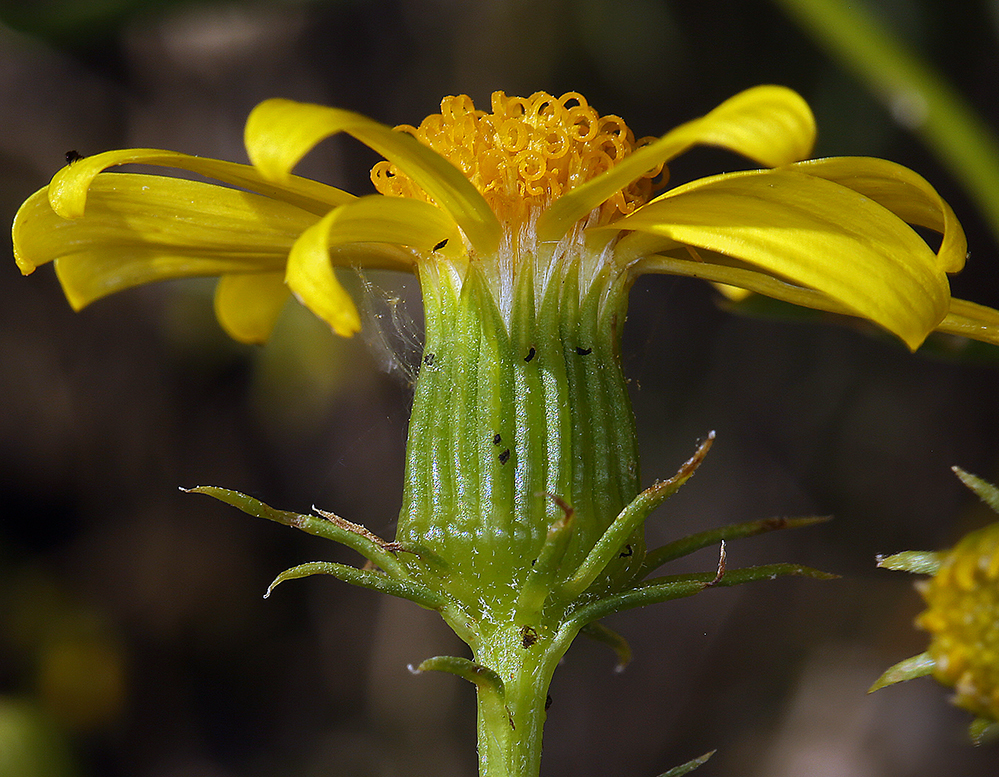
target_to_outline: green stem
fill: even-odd
[[[481,777],[530,777],[539,773],[544,723],[547,715],[548,688],[562,652],[553,645],[550,637],[538,636],[520,629],[504,629],[492,634],[476,653],[480,661],[495,666],[497,673],[505,677],[503,707],[491,703],[491,694],[479,688],[477,725],[480,772]]]

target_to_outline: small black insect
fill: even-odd
[[[550,694],[546,694],[545,708],[544,706],[545,711],[548,711],[552,704],[552,698]]]
[[[65,159],[67,164],[71,164],[84,158],[84,156],[75,150],[70,150],[65,153]]]
[[[493,443],[494,445],[498,445],[502,442],[500,433],[496,433],[493,438]]]
[[[500,464],[505,464],[509,460],[511,453],[510,449],[506,448],[500,453],[498,457]]]
[[[525,362],[529,362],[535,357],[536,353],[536,349],[532,346],[529,350],[528,354],[524,359]]]
[[[578,355],[588,355],[592,352],[592,348],[585,348],[577,346],[575,350]]]
[[[438,251],[444,248],[448,244],[448,239],[445,238],[439,242],[433,247],[433,251]]]
[[[623,558],[625,557],[629,557],[633,555],[634,551],[631,544],[627,544],[619,555],[619,557]]]
[[[529,648],[537,642],[538,636],[536,629],[529,625],[525,625],[520,628],[520,633],[522,640],[522,644],[525,649]]]
[[[432,366],[434,362],[435,358],[435,354],[431,352],[426,354],[423,359],[424,363],[428,366]]]

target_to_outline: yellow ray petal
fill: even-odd
[[[669,254],[649,255],[637,261],[631,268],[635,275],[657,273],[702,279],[710,282],[730,299],[738,301],[750,293],[756,293],[804,307],[840,315],[853,316],[854,312],[819,292],[784,282],[762,272],[745,267],[704,261],[704,257],[713,255],[700,252],[701,261],[676,256],[674,251]],[[973,302],[951,298],[949,314],[937,325],[935,331],[999,345],[999,311]]]
[[[659,254],[645,257],[634,264],[633,270],[636,275],[656,273],[695,278],[709,281],[713,284],[760,294],[804,307],[842,315],[854,315],[853,311],[822,293],[815,290],[794,285],[752,268],[678,257],[671,254]]]
[[[951,299],[950,312],[938,327],[939,331],[999,345],[999,311],[969,301],[958,299]]]
[[[259,104],[250,114],[245,129],[245,142],[250,159],[266,178],[282,181],[303,156],[320,141],[339,132],[346,132],[393,163],[431,196],[460,226],[476,250],[484,254],[491,254],[499,244],[501,229],[499,222],[482,196],[462,173],[442,157],[409,135],[350,111],[280,99],[272,99]]]
[[[778,166],[806,158],[813,148],[816,132],[814,118],[806,102],[795,91],[779,86],[760,86],[743,91],[726,101],[704,116],[681,125],[647,146],[640,148],[607,172],[572,190],[555,201],[537,222],[538,237],[541,242],[557,241],[579,220],[614,193],[661,163],[667,162],[696,144],[717,146],[740,154],[766,166]]]
[[[84,215],[88,189],[96,176],[108,168],[128,164],[144,164],[184,169],[235,186],[294,205],[316,215],[322,216],[333,207],[354,199],[353,195],[315,181],[290,175],[278,183],[263,178],[258,170],[252,166],[154,149],[126,149],[106,152],[80,159],[57,171],[48,188],[51,205],[56,213],[65,218],[78,218]]]
[[[245,192],[185,180],[123,173],[98,176],[91,185],[86,216],[64,220],[51,209],[45,189],[37,192],[22,206],[15,218],[12,237],[19,267],[25,275],[39,265],[55,260],[57,272],[70,303],[76,310],[105,295],[143,283],[173,278],[282,270],[293,241],[317,220],[315,216],[288,204]]]
[[[788,281],[820,291],[855,314],[869,319],[901,338],[911,348],[915,350],[947,313],[950,288],[933,252],[913,230],[891,212],[853,190],[825,180],[785,169],[731,174],[700,180],[675,190],[614,223],[612,227],[647,232],[742,260]]]
[[[267,273],[228,275],[222,277],[216,287],[214,305],[216,316],[224,330],[236,341],[251,344],[262,344],[267,341],[274,326],[290,295],[284,280],[284,271]]]
[[[360,330],[360,319],[354,303],[335,277],[331,260],[331,249],[349,244],[383,242],[412,247],[419,251],[430,252],[436,249],[453,254],[461,251],[461,236],[455,223],[445,211],[423,201],[374,195],[362,198],[334,210],[302,234],[295,244],[288,258],[287,283],[298,299],[342,336],[349,336]],[[349,261],[350,251],[344,254]]]
[[[963,268],[967,254],[967,243],[963,229],[951,208],[928,182],[915,172],[893,162],[874,158],[837,157],[805,161],[790,166],[794,169],[838,183],[871,198],[909,223],[929,228],[944,235],[938,254],[940,268],[949,273],[958,272]]]

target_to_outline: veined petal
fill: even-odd
[[[999,311],[966,300],[952,299],[949,313],[937,328],[941,332],[961,336],[994,344],[999,346]]]
[[[967,254],[967,243],[963,229],[951,208],[928,182],[912,170],[886,160],[862,157],[836,157],[800,162],[791,167],[807,174],[833,181],[863,194],[899,216],[903,221],[931,229],[944,236],[938,254],[940,268],[948,273],[958,272],[963,268]]]
[[[323,241],[327,249],[351,243],[385,243],[408,247],[428,253],[433,251],[454,257],[461,256],[463,249],[461,234],[455,221],[447,212],[429,203],[414,199],[372,195],[359,198],[326,214],[310,231],[321,233],[325,230]],[[410,269],[406,266],[394,269]]]
[[[761,164],[774,167],[807,158],[814,144],[816,130],[813,114],[805,101],[795,92],[782,86],[759,86],[744,91],[729,99],[707,114],[677,127],[656,141],[637,150],[603,174],[573,189],[555,201],[539,218],[537,226],[540,242],[557,241],[579,220],[617,191],[661,163],[666,163],[696,144],[717,146],[740,154]]]
[[[297,237],[316,221],[316,217],[294,206],[246,192],[180,179],[122,173],[98,176],[91,185],[86,216],[65,220],[51,209],[46,189],[37,192],[22,206],[15,218],[12,235],[16,259],[24,275],[53,259],[67,298],[76,310],[98,298],[135,285],[171,278],[279,271],[284,267],[287,254]]]
[[[352,300],[335,277],[331,260],[331,249],[349,244],[382,242],[411,247],[419,251],[430,252],[436,248],[453,253],[461,250],[461,235],[455,222],[445,210],[419,200],[375,195],[358,199],[332,211],[302,234],[295,243],[288,258],[286,282],[303,304],[328,323],[339,335],[348,336],[360,330],[360,317]],[[352,252],[346,251],[343,256],[348,259]]]
[[[814,290],[785,282],[765,272],[743,267],[709,261],[675,257],[671,253],[648,256],[636,262],[632,269],[636,275],[657,273],[702,279],[719,286],[756,293],[808,308],[843,315],[854,315],[853,311],[822,293]]]
[[[217,319],[228,335],[237,341],[250,344],[262,344],[267,341],[290,295],[289,289],[286,285],[283,271],[265,273],[226,275],[221,277],[215,291],[214,306]]]
[[[245,142],[250,159],[266,178],[282,182],[300,159],[320,141],[339,132],[345,132],[376,151],[403,171],[453,217],[477,251],[488,255],[498,246],[501,233],[500,224],[484,198],[458,169],[438,154],[409,135],[350,111],[280,99],[272,99],[259,104],[250,114],[245,129]]]
[[[868,318],[901,338],[914,350],[947,314],[950,288],[933,252],[907,224],[882,206],[844,186],[789,169],[728,174],[700,180],[671,191],[609,227],[647,232],[742,260],[790,282],[820,291],[858,316]]]
[[[235,186],[294,205],[316,215],[322,216],[333,207],[355,199],[354,195],[316,181],[295,176],[286,176],[279,183],[265,179],[257,169],[252,166],[156,149],[127,149],[106,152],[79,159],[58,171],[47,188],[53,211],[65,218],[78,218],[84,215],[88,189],[96,176],[108,168],[128,164],[144,164],[184,169]]]
[[[854,315],[853,311],[818,291],[787,283],[763,272],[740,266],[705,261],[711,254],[698,252],[699,260],[674,256],[675,252],[645,256],[631,266],[635,275],[658,273],[702,279],[710,282],[728,298],[737,301],[753,292],[803,307],[846,316]],[[949,314],[936,326],[934,331],[999,345],[999,311],[965,300],[951,298]]]

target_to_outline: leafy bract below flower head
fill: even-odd
[[[224,328],[239,341],[265,341],[290,291],[339,333],[347,336],[361,327],[356,308],[334,274],[334,267],[375,267],[417,272],[431,263],[461,276],[472,261],[488,277],[502,311],[526,255],[542,287],[558,262],[576,263],[583,295],[587,279],[610,271],[623,277],[620,289],[642,272],[686,275],[825,311],[868,319],[916,348],[933,329],[999,343],[999,312],[950,298],[946,274],[960,270],[966,254],[965,235],[950,208],[921,177],[883,159],[841,158],[806,161],[814,140],[814,120],[805,102],[789,89],[766,85],[748,90],[657,139],[636,140],[621,119],[597,115],[580,95],[516,97],[494,94],[491,114],[476,110],[468,97],[446,98],[441,113],[399,132],[353,112],[284,100],[265,101],[252,112],[245,131],[250,166],[146,149],[107,152],[71,163],[20,208],[13,231],[16,261],[24,274],[51,260],[74,308],[131,285],[184,276],[220,276],[215,309]],[[361,197],[290,174],[293,167],[319,141],[342,131],[384,156],[372,173],[380,195]],[[719,175],[677,186],[652,199],[651,180],[676,156],[698,143],[734,150],[769,169]],[[130,162],[187,169],[228,185],[222,186],[152,175],[102,174],[108,168]],[[936,253],[908,225],[922,226],[943,235]]]

